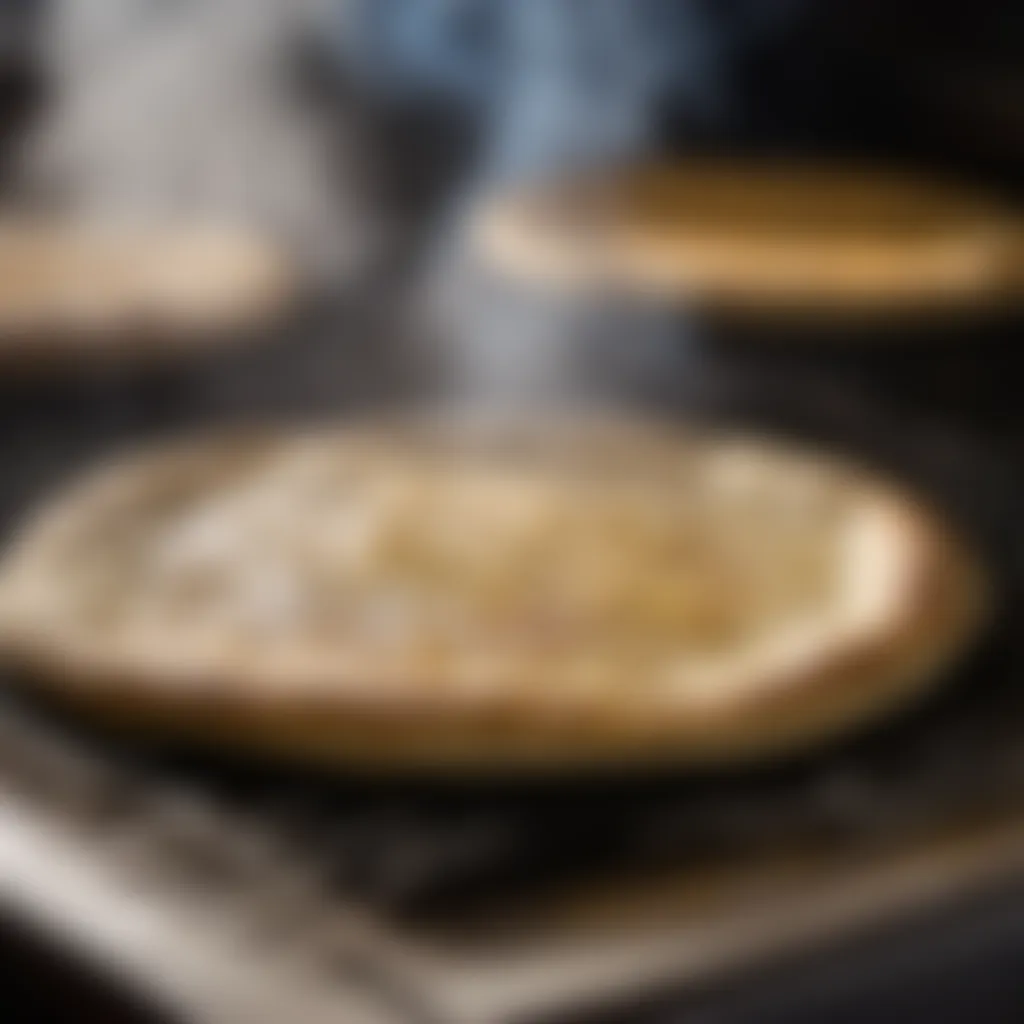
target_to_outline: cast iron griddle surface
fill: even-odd
[[[290,847],[317,862],[340,888],[390,912],[424,918],[455,916],[499,900],[543,891],[566,878],[613,877],[711,862],[755,865],[778,847],[795,844],[825,851],[884,841],[1008,805],[1024,793],[1024,688],[1020,685],[1024,648],[1020,605],[1021,555],[1017,529],[1022,509],[1015,462],[1004,441],[936,425],[936,419],[895,413],[836,382],[793,380],[762,372],[746,377],[684,360],[688,372],[646,400],[660,411],[689,413],[824,442],[896,473],[929,494],[970,533],[987,557],[1002,590],[1004,613],[986,640],[927,705],[827,751],[769,767],[694,777],[612,777],[518,784],[455,779],[433,784],[332,777],[246,762],[235,762],[93,734],[10,691],[8,701],[131,771],[124,774],[144,789],[145,779],[197,792],[240,815],[276,822]],[[391,327],[348,311],[314,317],[289,341],[263,352],[229,356],[180,375],[121,380],[107,378],[20,393],[4,406],[0,426],[4,457],[2,522],[8,527],[69,474],[126,443],[228,421],[374,408],[400,393],[401,342]]]

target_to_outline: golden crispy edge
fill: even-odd
[[[505,773],[644,765],[696,766],[770,756],[816,744],[902,705],[938,683],[942,673],[980,631],[992,598],[985,572],[955,536],[929,514],[891,496],[881,484],[874,500],[893,503],[891,551],[903,559],[899,613],[876,630],[824,648],[798,671],[768,676],[756,691],[696,707],[628,690],[603,700],[552,700],[511,687],[487,694],[438,692],[418,678],[377,690],[353,668],[329,692],[254,685],[244,666],[211,678],[184,678],[168,664],[135,665],[101,649],[71,651],[49,627],[18,620],[16,593],[9,585],[0,599],[0,651],[30,684],[83,712],[117,727],[313,764],[371,768],[376,771],[477,769]],[[145,457],[94,478],[48,512],[50,521],[83,514],[106,487],[145,487],[176,465],[181,472],[196,463],[186,450],[178,450],[155,460]],[[204,453],[202,461],[230,456],[237,441]],[[37,531],[30,531],[23,550],[30,552]]]

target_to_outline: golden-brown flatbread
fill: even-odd
[[[296,297],[296,279],[289,260],[279,248],[259,234],[237,228],[174,224],[82,223],[24,218],[0,223],[0,365],[71,365],[114,357],[120,360],[141,361],[224,344],[275,321]]]
[[[628,168],[523,188],[482,203],[471,230],[472,248],[484,263],[513,278],[537,284],[686,301],[718,314],[877,314],[970,311],[1024,301],[1024,218],[999,203],[940,183],[890,173],[808,164],[692,162]]]
[[[751,436],[593,424],[585,429],[541,431],[527,444],[412,429],[338,429],[200,441],[123,460],[86,478],[29,522],[6,559],[0,579],[0,642],[7,657],[53,695],[115,723],[298,760],[379,769],[516,771],[636,764],[694,765],[765,756],[822,740],[895,707],[928,688],[978,630],[990,599],[984,572],[943,520],[902,489],[852,465]]]

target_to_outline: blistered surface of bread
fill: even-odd
[[[0,628],[9,653],[60,693],[108,714],[314,759],[389,764],[570,764],[608,759],[712,760],[784,747],[845,726],[925,685],[976,628],[984,601],[978,570],[946,528],[913,499],[849,466],[755,439],[652,431],[510,451],[381,432],[336,431],[197,444],[119,464],[87,480],[30,524],[8,559],[3,579]]]

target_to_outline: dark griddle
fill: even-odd
[[[644,400],[665,409],[808,437],[884,466],[928,492],[979,543],[1001,585],[1005,612],[984,643],[926,706],[838,747],[785,764],[698,777],[608,778],[541,783],[393,782],[331,777],[247,762],[220,761],[182,749],[146,747],[91,733],[9,693],[9,706],[121,769],[132,793],[147,780],[194,792],[246,819],[272,821],[286,846],[317,862],[339,888],[388,911],[424,919],[485,907],[491,899],[541,892],[565,878],[634,876],[639,871],[716,862],[754,865],[778,847],[795,844],[830,850],[892,840],[915,830],[1010,805],[1024,794],[1024,694],[1020,673],[1024,649],[1019,593],[1021,580],[1019,467],[1003,430],[995,438],[986,422],[937,425],[937,415],[898,413],[838,380],[757,372],[694,357],[679,339],[680,373]],[[190,370],[22,387],[2,404],[3,516],[10,523],[76,468],[130,441],[229,421],[375,408],[403,391],[397,370],[409,348],[395,324],[351,308],[316,311],[289,338],[259,352],[235,353]]]

